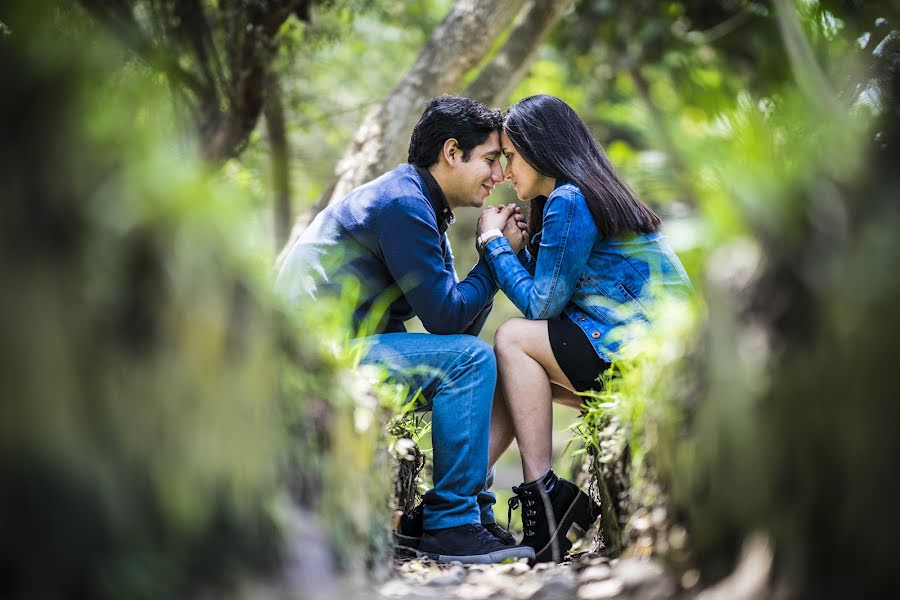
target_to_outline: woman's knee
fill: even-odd
[[[526,319],[518,318],[514,318],[506,321],[497,328],[494,338],[494,351],[500,355],[521,350],[524,330],[528,322]]]

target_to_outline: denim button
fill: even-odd
[[[595,331],[591,333],[592,338],[596,339],[600,337],[600,332],[596,331]]]

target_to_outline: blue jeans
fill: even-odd
[[[486,491],[490,415],[497,374],[495,356],[489,345],[473,336],[463,334],[443,335],[420,333],[388,333],[365,338],[360,341],[370,346],[361,362],[385,367],[394,381],[408,385],[411,397],[419,390],[428,401],[416,410],[432,410],[433,481],[434,487],[425,494],[424,526],[427,531],[480,522],[494,522],[492,507],[494,496]]]

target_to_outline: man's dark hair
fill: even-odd
[[[468,161],[472,149],[483,143],[493,131],[499,131],[502,126],[502,113],[496,109],[490,109],[478,101],[466,98],[445,95],[430,99],[423,114],[413,130],[410,140],[407,160],[410,164],[423,168],[427,168],[437,162],[446,139],[454,138],[463,152],[462,157],[463,161]]]

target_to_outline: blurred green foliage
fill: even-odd
[[[177,597],[209,593],[230,594],[256,578],[280,581],[292,503],[312,509],[325,523],[340,565],[356,568],[387,551],[389,484],[383,410],[389,399],[354,372],[354,355],[341,350],[346,333],[339,306],[300,313],[280,306],[270,293],[270,257],[259,252],[249,196],[203,164],[179,128],[165,82],[95,30],[88,43],[80,13],[48,3],[17,2],[4,14],[12,32],[0,38],[0,116],[4,133],[0,156],[0,176],[6,187],[0,215],[0,330],[0,532],[0,595],[7,597]]]
[[[650,94],[629,100],[660,116],[632,157],[662,149],[666,159],[657,163],[671,185],[642,188],[647,179],[632,179],[643,196],[657,203],[653,191],[672,190],[691,208],[684,231],[676,204],[662,210],[692,241],[686,253],[677,236],[672,238],[701,292],[700,320],[679,332],[679,319],[662,319],[638,357],[619,364],[619,375],[591,405],[580,428],[606,468],[621,456],[615,441],[623,430],[629,442],[629,498],[622,524],[632,552],[664,552],[677,562],[691,559],[710,581],[731,570],[742,540],[753,531],[764,531],[774,543],[778,584],[791,595],[816,598],[828,595],[889,596],[898,592],[890,563],[897,515],[891,504],[899,449],[888,425],[896,420],[892,389],[883,375],[897,349],[896,330],[897,278],[886,276],[885,265],[896,263],[897,177],[898,70],[897,10],[887,5],[804,2],[784,20],[768,9],[753,18],[766,21],[750,32],[740,26],[725,44],[711,43],[706,52],[671,68],[669,42],[657,60],[637,63]],[[798,23],[815,60],[787,51],[794,42],[784,21]],[[681,77],[687,65],[693,82],[705,87],[703,103]],[[733,59],[742,55],[758,64],[749,75]],[[769,31],[767,44],[756,44],[753,31]],[[713,77],[702,65],[717,55]]]
[[[276,530],[267,506],[276,489],[276,457],[284,440],[271,434],[278,425],[277,354],[272,315],[257,292],[261,280],[254,279],[226,237],[239,232],[239,202],[219,203],[234,194],[203,177],[203,167],[182,152],[167,115],[165,89],[139,69],[122,70],[115,47],[98,38],[86,45],[66,32],[80,30],[69,13],[19,2],[10,16],[14,32],[2,40],[3,180],[9,184],[3,205],[2,384],[2,553],[4,595],[85,595],[99,597],[180,595],[197,586],[231,582],[243,571],[274,566]]]

